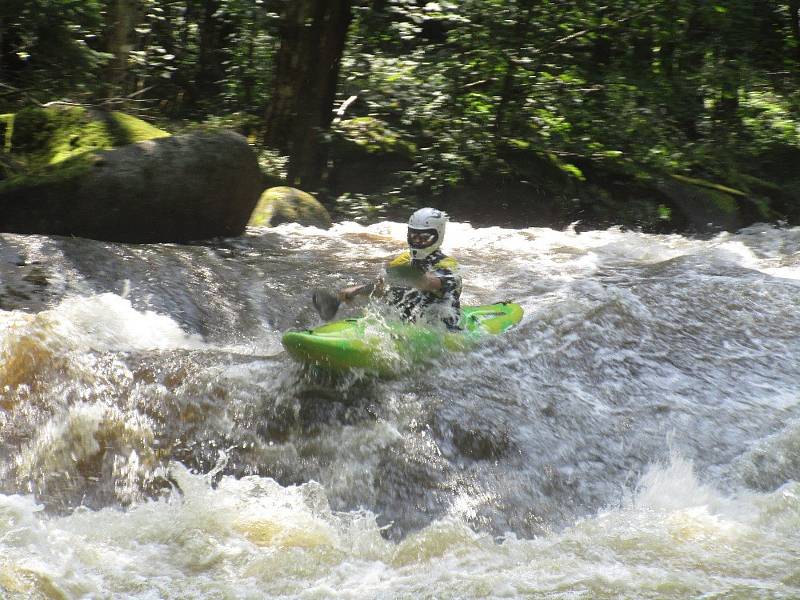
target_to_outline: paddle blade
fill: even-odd
[[[315,289],[312,294],[312,301],[316,310],[323,320],[330,320],[335,316],[338,310],[340,302],[337,296],[326,290],[322,289]]]

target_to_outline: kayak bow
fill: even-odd
[[[288,353],[299,361],[337,370],[357,368],[389,373],[401,370],[404,365],[433,358],[445,351],[464,351],[475,345],[483,337],[502,333],[519,322],[524,314],[521,306],[509,301],[494,304],[462,308],[461,331],[455,331],[404,322],[388,323],[375,318],[366,317],[341,320],[325,324],[313,329],[301,331],[290,331],[284,334],[282,342]]]

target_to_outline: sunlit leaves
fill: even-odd
[[[92,81],[94,69],[101,65],[105,57],[96,46],[96,41],[102,32],[102,3],[96,0],[81,2],[74,0],[6,0],[0,4],[0,31],[2,35],[4,59],[12,54],[16,59],[15,63],[2,65],[4,77],[20,77],[23,85],[36,87],[47,86],[51,94],[62,94],[81,90]]]
[[[714,171],[734,158],[757,154],[777,144],[800,145],[797,126],[800,109],[800,39],[789,4],[772,0],[610,0],[600,3],[583,0],[385,0],[381,2],[357,1],[340,76],[337,105],[350,96],[357,97],[344,119],[370,118],[415,150],[407,187],[435,190],[482,173],[512,169],[505,161],[505,151],[558,157],[569,177],[587,176],[586,160],[631,170]],[[278,13],[287,0],[141,0],[131,27],[125,92],[148,90],[138,99],[153,99],[153,113],[192,118],[236,114],[263,115],[274,95],[275,58],[281,35]],[[1,3],[4,78],[34,92],[43,101],[69,95],[102,97],[109,58],[107,13],[112,3],[95,0],[6,0]],[[198,85],[201,58],[215,60],[218,67],[206,89]]]

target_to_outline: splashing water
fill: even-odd
[[[362,373],[331,375],[295,364],[280,349],[280,332],[317,323],[307,291],[369,279],[404,242],[404,224],[387,223],[366,227],[346,222],[326,231],[292,225],[250,231],[242,238],[201,246],[129,246],[73,239],[1,235],[0,325],[0,595],[11,598],[330,598],[576,598],[799,597],[800,593],[800,460],[800,295],[800,230],[757,227],[705,240],[618,231],[511,230],[450,224],[444,250],[461,261],[466,305],[516,299],[527,311],[521,326],[467,354],[449,355],[389,380]],[[342,316],[355,315],[365,307],[352,306]]]

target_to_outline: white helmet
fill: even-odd
[[[407,239],[413,260],[422,260],[434,252],[441,246],[444,236],[448,215],[437,209],[426,207],[415,211],[411,216],[408,223],[408,234]]]

